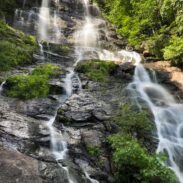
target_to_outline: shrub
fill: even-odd
[[[98,159],[101,153],[100,148],[97,146],[88,145],[87,147],[86,147],[89,155],[94,158]]]
[[[4,23],[0,21],[0,40],[1,38],[0,47],[0,70],[4,71],[9,70],[13,67],[20,65],[29,64],[33,62],[33,53],[36,51],[37,47],[36,39],[32,36],[27,36],[20,32],[15,30]]]
[[[54,76],[56,74],[58,74],[59,67],[49,64],[46,64],[39,66],[34,70],[33,70],[32,74],[28,75],[20,75],[9,77],[6,82],[6,86],[5,94],[10,97],[17,97],[24,100],[33,98],[42,97],[46,97],[49,93],[49,86],[48,82],[50,78]]]
[[[102,82],[106,82],[108,80],[111,73],[114,72],[114,71],[117,66],[114,62],[110,61],[109,61],[91,60],[90,61],[86,61],[80,62],[76,68],[76,72],[77,71],[81,73],[84,73],[88,78],[94,81]]]
[[[33,70],[32,75],[45,75],[49,77],[49,78],[60,74],[61,70],[58,66],[51,64],[43,64],[39,66]]]
[[[164,166],[160,161],[160,157],[156,155],[149,155],[145,149],[138,144],[137,140],[136,140],[129,136],[122,136],[119,134],[115,135],[113,135],[109,137],[109,141],[111,144],[113,151],[113,163],[116,170],[115,172],[116,182],[121,183],[155,183],[162,183],[166,182],[171,183],[175,183],[178,181],[177,180],[172,170],[167,167]]]
[[[174,65],[179,66],[183,68],[183,38],[177,37],[178,36],[173,36],[168,46],[164,48],[164,58],[168,60],[171,60]]]
[[[10,97],[17,97],[23,99],[29,99],[37,97],[43,97],[47,96],[49,92],[49,88],[47,80],[47,77],[43,75],[42,77],[35,75],[27,75],[29,76],[23,75],[18,75],[20,76],[16,76],[8,78],[7,83],[8,87],[6,91],[6,95]]]
[[[154,126],[152,122],[149,118],[146,112],[137,112],[132,109],[132,106],[126,104],[122,106],[121,107],[117,115],[115,116],[114,121],[120,128],[120,129],[123,133],[130,134],[138,139],[143,142],[146,140],[150,141],[150,140],[152,137],[152,133],[154,129]]]

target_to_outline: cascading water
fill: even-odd
[[[59,25],[58,21],[60,21],[58,19],[57,10],[54,10],[53,25],[53,34],[55,35],[53,40],[56,44],[58,42],[59,44],[61,36],[61,32],[59,26],[57,25]]]
[[[93,48],[97,47],[98,36],[98,32],[95,26],[97,26],[92,22],[94,21],[91,17],[89,10],[89,1],[87,0],[83,0],[83,2],[85,10],[85,20],[84,24],[82,28],[76,32],[75,37],[75,42],[76,48],[81,47],[87,48],[88,47],[93,47]]]
[[[163,152],[167,154],[168,158],[167,165],[171,167],[175,172],[181,183],[183,183],[183,125],[183,115],[182,113],[183,109],[183,105],[176,102],[173,96],[164,88],[157,83],[153,82],[145,69],[141,63],[140,64],[141,59],[140,55],[136,53],[134,57],[136,61],[136,66],[133,83],[129,84],[128,88],[131,92],[132,96],[140,107],[140,101],[145,101],[154,116],[154,120],[156,124],[159,142],[157,151],[158,153]]]
[[[42,0],[42,4],[40,10],[39,16],[38,31],[38,37],[41,42],[43,40],[46,41],[48,40],[48,31],[50,20],[50,15],[49,4],[49,0]]]
[[[7,82],[5,81],[1,83],[0,88],[0,96],[2,93],[4,84]]]

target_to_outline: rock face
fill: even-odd
[[[107,119],[105,120],[109,119],[110,111],[104,102],[99,102],[93,97],[88,93],[81,93],[77,95],[77,94],[72,95],[68,101],[63,105],[62,106],[58,112],[57,119],[57,121],[59,121],[62,123],[69,123],[69,125],[78,126],[86,125],[91,123],[95,123],[97,121]],[[68,121],[63,121],[66,120]]]
[[[126,89],[127,84],[132,78],[133,71],[134,67],[130,64],[125,63],[117,67],[115,74],[111,75],[109,80],[106,82],[98,82],[90,80],[83,74],[79,73],[83,90],[78,93],[79,94],[74,94],[62,105],[58,111],[55,123],[54,124],[57,128],[65,131],[65,135],[67,139],[69,145],[70,155],[79,166],[84,168],[90,175],[90,177],[94,177],[101,182],[113,182],[112,173],[109,156],[110,157],[107,144],[107,137],[111,132],[113,124],[111,123],[111,119],[122,103],[126,102]],[[96,151],[96,154],[91,153]]]
[[[0,146],[0,155],[1,153],[0,164],[1,168],[0,175],[0,182],[3,183],[3,182],[10,183],[33,183],[41,183],[43,182],[39,175],[38,166],[38,161],[30,157],[24,155],[14,150],[7,149]]]
[[[183,74],[181,70],[179,68],[171,66],[171,63],[167,61],[156,61],[158,62],[146,63],[145,64],[146,68],[155,70],[158,80],[158,82],[162,83],[166,87],[170,90],[175,97],[182,100],[183,96],[182,94],[183,86]]]

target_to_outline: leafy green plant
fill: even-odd
[[[61,69],[57,66],[52,64],[43,64],[37,67],[32,71],[32,75],[45,75],[49,77],[49,78],[55,76],[59,75],[61,73]]]
[[[6,95],[10,97],[17,97],[23,99],[29,99],[39,97],[44,97],[48,95],[49,91],[49,86],[47,81],[47,77],[43,75],[42,77],[35,75],[27,75],[29,76],[23,75],[18,75],[20,76],[16,76],[8,78],[7,83],[8,87],[6,91]]]
[[[0,22],[0,40],[1,38],[0,47],[0,70],[4,71],[9,70],[15,66],[29,64],[33,62],[33,53],[36,51],[37,47],[36,39],[32,36],[27,36],[20,32],[13,29],[6,24],[1,21]]]
[[[142,142],[146,140],[150,141],[150,140],[152,137],[152,133],[154,129],[154,126],[152,122],[145,111],[139,112],[138,110],[137,112],[132,109],[132,106],[126,104],[122,106],[121,107],[118,113],[114,118],[114,122],[119,126],[120,130],[121,131],[126,134],[130,134],[134,136]]]
[[[80,62],[76,68],[76,72],[77,71],[81,73],[83,73],[90,79],[96,81],[102,82],[106,82],[109,78],[110,74],[114,71],[117,66],[114,62],[110,61],[91,60],[90,60],[88,61],[86,61]]]
[[[128,135],[126,136],[119,134],[115,135],[113,135],[109,137],[109,141],[112,147],[113,151],[113,163],[116,170],[115,171],[116,182],[121,183],[125,182],[126,183],[160,183],[168,182],[169,183],[176,183],[177,181],[176,177],[172,170],[167,167],[164,166],[160,161],[160,156],[154,155],[149,155],[148,153],[135,139]]]
[[[164,55],[165,59],[170,60],[171,60],[173,64],[179,66],[183,68],[183,38],[177,37],[178,36],[173,36],[168,46],[164,48]]]
[[[20,75],[9,77],[6,82],[6,86],[5,95],[11,97],[15,97],[26,100],[27,99],[29,99],[41,97],[46,97],[49,93],[49,86],[48,82],[50,78],[54,76],[56,74],[58,74],[59,67],[55,66],[51,64],[46,64],[39,66],[34,70],[33,70],[32,74],[28,75]]]
[[[143,45],[146,44],[149,48],[147,51],[156,58],[163,59],[169,59],[173,61],[172,63],[182,67],[182,41],[181,41],[183,34],[183,9],[182,2],[178,0],[163,0],[159,1],[155,0],[104,0],[106,1],[94,0],[100,6],[105,17],[117,28],[117,32],[123,37],[128,38],[128,44],[138,50],[143,52],[144,48]],[[179,45],[178,43],[179,38]]]
[[[89,155],[94,158],[98,159],[101,153],[101,151],[99,147],[97,146],[88,145],[86,148]]]

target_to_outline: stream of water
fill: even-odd
[[[154,116],[154,120],[157,128],[157,133],[159,141],[157,152],[158,153],[162,152],[167,154],[168,158],[167,165],[173,169],[179,179],[180,183],[183,183],[183,125],[183,105],[177,102],[174,98],[165,88],[158,84],[156,78],[152,80],[142,64],[141,63],[141,58],[139,54],[135,53],[136,67],[133,82],[129,84],[128,88],[131,92],[133,98],[136,102],[139,107],[141,107],[141,101],[145,101]]]

